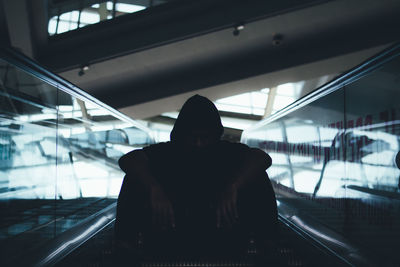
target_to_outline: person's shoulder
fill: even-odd
[[[169,147],[173,144],[169,141],[165,142],[161,142],[149,145],[145,147],[144,148],[144,149],[153,148],[164,148]]]
[[[222,147],[249,147],[246,145],[238,142],[234,142],[225,140],[221,140],[220,142],[219,140],[219,145]]]
[[[224,151],[227,153],[242,153],[248,150],[250,148],[246,145],[241,143],[228,141],[224,140],[221,140],[219,144],[220,150]]]
[[[169,140],[168,142],[162,142],[154,144],[152,144],[143,148],[143,149],[146,154],[150,153],[151,154],[156,153],[160,153],[167,152],[172,149],[172,144]]]

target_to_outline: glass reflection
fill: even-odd
[[[125,153],[153,142],[148,131],[140,126],[133,126],[132,122],[120,120],[113,112],[86,99],[80,99],[54,87],[0,59],[0,210],[1,214],[0,229],[0,257],[11,262],[22,255],[25,249],[39,247],[52,238],[76,225],[89,216],[115,202],[124,176],[117,163],[118,158]]]
[[[391,264],[398,263],[395,255],[391,252],[393,247],[400,247],[400,171],[396,163],[396,157],[399,153],[400,147],[400,94],[398,90],[400,78],[400,59],[396,58],[368,75],[268,124],[244,132],[242,142],[264,149],[273,158],[273,164],[268,171],[279,201],[296,207],[309,216],[333,229],[361,248],[374,260]]]

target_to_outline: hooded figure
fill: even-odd
[[[258,232],[262,239],[271,239],[276,229],[277,214],[275,198],[270,182],[265,171],[271,164],[271,158],[261,150],[252,148],[242,144],[222,141],[223,128],[218,110],[212,102],[203,96],[195,95],[187,100],[181,110],[170,135],[171,141],[148,146],[140,150],[135,150],[123,156],[119,161],[120,167],[126,174],[118,200],[116,227],[116,239],[131,244],[137,244],[138,232],[157,233],[154,242],[160,245],[160,235],[171,229],[184,232],[183,236],[196,240],[197,250],[204,251],[203,243],[199,241],[219,229],[247,229],[247,231]],[[167,251],[171,246],[164,244],[160,250]],[[208,240],[208,248],[211,243],[218,244],[218,242]],[[179,250],[190,247],[186,245]],[[230,234],[229,238],[235,235]]]
[[[187,136],[190,136],[193,131],[197,131],[201,130],[210,134],[210,136],[218,140],[222,137],[224,129],[222,125],[220,116],[218,111],[214,104],[208,99],[199,95],[195,95],[187,100],[183,106],[180,112],[172,130],[170,136],[171,142],[179,144],[183,142]]]

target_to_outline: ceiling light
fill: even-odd
[[[87,65],[83,65],[80,69],[78,73],[79,76],[83,76],[87,70],[88,72],[89,68],[90,70],[89,65],[85,64]]]
[[[242,23],[237,24],[234,28],[233,34],[234,36],[238,36],[241,30],[242,31],[244,28],[244,24]]]

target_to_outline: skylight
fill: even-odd
[[[299,82],[295,83],[289,83],[283,84],[271,89],[267,88],[262,89],[259,91],[250,92],[219,99],[215,103],[217,107],[220,111],[262,116],[268,116],[278,111],[287,106],[299,98],[304,82]],[[268,105],[271,105],[268,110]]]
[[[99,2],[86,7],[82,7],[76,6],[76,9],[71,11],[71,9],[67,12],[53,11],[56,10],[61,10],[65,7],[52,7],[51,13],[60,12],[58,15],[51,17],[48,23],[48,30],[49,36],[66,32],[92,24],[98,23],[101,21],[111,19],[126,14],[138,12],[147,8],[151,6],[151,1],[149,2],[149,6],[137,3],[143,3],[143,1],[124,1],[120,0],[116,1],[103,1],[99,0]]]
[[[255,115],[260,115],[260,116],[264,115],[264,110],[268,99],[268,95],[269,89],[267,88],[260,91],[245,93],[233,96],[220,99],[215,102],[217,108],[221,111],[250,114]]]
[[[303,88],[304,82],[298,82],[296,83],[288,83],[280,85],[276,87],[276,94],[273,101],[272,110],[271,115],[272,114],[284,108],[298,99],[300,96],[302,88]],[[270,114],[266,114],[266,115],[270,115]]]

